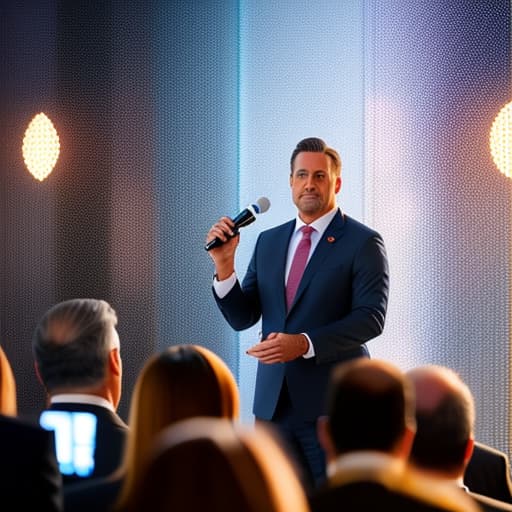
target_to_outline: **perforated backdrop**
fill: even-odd
[[[237,265],[243,275],[258,231],[294,216],[288,189],[288,159],[294,144],[304,136],[319,135],[342,152],[344,185],[338,200],[346,212],[382,231],[388,249],[392,281],[388,319],[384,333],[368,345],[374,357],[387,358],[405,369],[428,361],[449,365],[461,373],[477,397],[477,437],[508,451],[510,424],[510,183],[491,163],[487,139],[493,117],[510,98],[510,1],[320,0],[314,3],[298,0],[138,1],[112,0],[107,2],[40,0],[22,2],[5,0],[1,8],[1,123],[3,150],[0,156],[0,340],[16,369],[21,413],[32,416],[45,399],[32,369],[30,338],[37,318],[54,302],[73,296],[98,296],[110,301],[119,313],[126,382],[120,411],[124,417],[137,371],[151,353],[174,343],[203,343],[224,357],[239,380],[244,420],[250,420],[255,364],[245,354],[245,347],[256,339],[258,327],[236,335],[224,322],[211,297],[212,265],[203,247],[206,230],[219,215],[232,214],[263,194],[271,199],[271,210],[243,231]],[[39,111],[47,112],[61,135],[62,153],[54,174],[41,184],[29,177],[20,158],[21,138],[31,118]]]

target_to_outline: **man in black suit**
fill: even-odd
[[[509,458],[505,453],[487,445],[475,441],[472,455],[464,474],[464,483],[471,491],[508,503],[512,503],[512,491],[511,472]]]
[[[342,187],[340,154],[319,138],[308,138],[299,142],[291,155],[289,184],[297,212],[295,219],[260,234],[242,285],[236,277],[234,262],[239,236],[233,236],[234,223],[229,217],[223,217],[211,227],[206,237],[207,243],[217,238],[225,243],[208,251],[215,264],[214,295],[218,306],[229,324],[236,330],[247,329],[262,319],[262,340],[248,350],[248,354],[258,359],[253,411],[257,420],[272,422],[289,445],[295,447],[300,462],[313,481],[320,482],[325,478],[325,457],[316,437],[316,420],[324,411],[324,398],[331,369],[338,362],[360,357],[369,357],[365,343],[382,332],[386,315],[389,283],[388,266],[383,240],[380,234],[346,215],[338,208],[336,196]],[[303,261],[308,262],[303,273],[296,271],[296,254],[305,255]]]
[[[414,386],[416,397],[416,413],[417,430],[410,456],[410,462],[415,469],[440,482],[448,483],[466,490],[468,495],[485,511],[512,511],[512,505],[474,492],[463,485],[464,472],[473,451],[473,433],[475,417],[474,399],[469,389],[456,372],[446,367],[435,365],[429,365],[411,369],[407,374]]]
[[[63,511],[62,480],[55,456],[53,434],[24,420],[17,418],[0,414],[0,509],[5,512],[21,510],[37,510],[43,512],[58,512]]]
[[[451,486],[441,485],[411,472],[407,465],[407,459],[414,436],[415,427],[414,414],[414,397],[411,385],[400,370],[386,361],[361,359],[339,364],[333,371],[328,394],[328,414],[318,421],[318,434],[328,458],[328,482],[310,496],[311,511],[316,512],[335,512],[339,510],[350,512],[372,512],[380,510],[398,512],[413,511],[417,512],[450,511],[468,512],[479,509],[461,490]]]
[[[39,322],[33,337],[33,349],[37,373],[49,396],[49,406],[41,415],[41,424],[55,428],[57,455],[65,485],[87,478],[109,475],[119,466],[128,429],[116,412],[121,394],[122,368],[119,337],[116,329],[117,315],[106,301],[93,299],[72,299],[60,303],[51,308]],[[89,427],[92,437],[88,440],[83,437]]]

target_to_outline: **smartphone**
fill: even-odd
[[[94,457],[96,442],[97,417],[93,414],[88,412],[76,412],[48,410],[42,412],[40,418],[40,425],[47,430],[54,431],[56,455],[60,471],[63,475],[75,475],[79,477],[89,477],[94,470]]]

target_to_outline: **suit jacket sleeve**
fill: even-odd
[[[386,253],[383,241],[379,234],[367,239],[357,252],[353,260],[350,279],[350,285],[348,293],[350,306],[340,318],[320,326],[306,330],[314,346],[317,362],[329,362],[344,358],[345,353],[359,347],[366,342],[382,333],[384,326],[387,307],[389,287],[389,273]]]
[[[240,331],[249,328],[259,321],[262,313],[261,309],[260,300],[257,291],[256,256],[257,248],[253,254],[243,281],[243,290],[238,279],[232,289],[224,299],[219,299],[217,295],[213,292],[215,299],[220,310],[225,318],[234,330]],[[257,242],[256,247],[259,247]]]

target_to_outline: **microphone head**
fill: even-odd
[[[268,198],[264,197],[260,197],[253,206],[255,211],[257,214],[264,213],[268,210],[270,206],[270,202]]]

